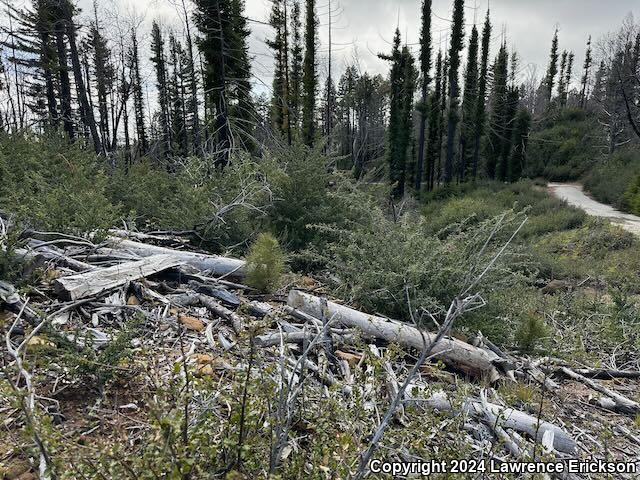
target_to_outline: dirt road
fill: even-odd
[[[572,206],[582,209],[589,215],[606,218],[617,224],[622,228],[635,234],[640,236],[640,217],[638,216],[621,212],[609,205],[603,204],[593,199],[584,193],[582,186],[578,184],[558,183],[549,183],[548,186],[550,192],[557,197],[565,201]]]

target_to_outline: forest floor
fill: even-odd
[[[592,198],[584,192],[582,185],[575,183],[549,183],[548,188],[551,193],[562,200],[566,201],[570,205],[583,210],[589,215],[598,217],[605,218],[617,224],[623,229],[640,236],[640,217],[635,215],[622,212],[609,205],[603,204]]]

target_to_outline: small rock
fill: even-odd
[[[552,294],[556,293],[560,291],[565,291],[570,289],[570,283],[566,281],[556,279],[551,281],[545,286],[541,290],[542,293],[547,294]]]
[[[43,348],[54,348],[57,346],[52,342],[43,337],[36,335],[29,339],[27,346],[28,350],[37,350]]]
[[[205,329],[205,325],[203,321],[197,318],[186,315],[180,315],[179,320],[187,329],[200,332]]]
[[[207,364],[212,362],[213,361],[213,357],[211,355],[207,354],[193,354],[192,357],[198,364]]]
[[[137,296],[133,295],[131,295],[127,300],[127,305],[132,306],[140,305],[140,302]]]
[[[336,352],[336,356],[341,359],[347,361],[350,367],[353,368],[359,363],[362,357],[360,355],[347,352],[342,352],[344,351],[337,350]]]

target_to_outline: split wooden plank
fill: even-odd
[[[183,263],[181,259],[172,255],[156,255],[136,261],[125,263],[102,269],[92,270],[87,272],[59,278],[53,282],[56,293],[66,300],[75,300],[97,295],[124,285],[128,282],[140,279],[179,265]]]
[[[245,273],[245,262],[242,260],[221,256],[182,251],[159,246],[142,243],[126,239],[114,237],[110,237],[106,242],[112,249],[118,251],[124,251],[144,258],[155,255],[171,255],[179,259],[185,264],[189,265],[202,272],[207,272],[211,275],[238,278],[242,278]]]
[[[361,330],[365,336],[384,340],[388,342],[396,342],[404,346],[422,350],[424,346],[435,339],[436,335],[428,332],[422,332],[413,326],[400,322],[364,313],[348,307],[331,302],[327,302],[327,316],[339,324]],[[492,382],[501,377],[493,362],[500,358],[492,352],[487,351],[453,338],[443,338],[434,346],[432,351],[435,357],[441,360],[451,368],[474,377],[485,378]],[[295,290],[289,293],[288,302],[289,306],[320,319],[322,312],[321,298]]]

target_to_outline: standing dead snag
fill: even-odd
[[[327,314],[335,319],[335,323],[357,328],[367,337],[385,340],[421,350],[423,346],[423,335],[427,342],[433,341],[437,335],[422,331],[412,326],[401,322],[367,314],[348,307],[331,302],[327,302]],[[500,375],[493,362],[499,358],[494,353],[473,346],[469,344],[453,338],[443,338],[433,349],[434,357],[442,361],[449,367],[474,377],[486,378],[491,382],[496,381]],[[317,318],[321,318],[321,298],[298,291],[292,290],[289,294],[288,305]]]

